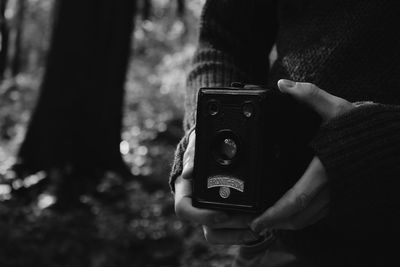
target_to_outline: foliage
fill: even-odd
[[[173,209],[173,201],[168,184],[168,175],[176,143],[182,135],[181,123],[183,112],[185,78],[196,45],[197,25],[203,0],[190,0],[186,2],[187,11],[184,17],[176,18],[175,0],[152,0],[153,11],[149,19],[143,19],[139,14],[134,37],[133,54],[126,82],[124,121],[120,150],[134,177],[124,177],[111,171],[104,173],[95,194],[81,197],[82,206],[68,213],[58,213],[51,207],[55,200],[48,177],[55,177],[57,173],[50,174],[42,172],[26,177],[17,177],[11,168],[15,161],[15,155],[23,138],[28,120],[35,103],[41,78],[50,29],[49,25],[52,0],[29,0],[24,22],[23,71],[17,77],[8,77],[0,86],[0,229],[0,266],[91,266],[95,267],[112,266],[228,266],[237,249],[220,246],[212,247],[206,243],[199,228],[177,219]],[[12,20],[12,4],[7,16]],[[18,194],[25,196],[19,199]]]

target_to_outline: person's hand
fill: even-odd
[[[324,167],[318,157],[314,157],[310,164],[303,175],[294,186],[283,195],[273,206],[269,208],[252,222],[251,227],[256,233],[262,233],[268,229],[286,229],[295,230],[304,228],[315,223],[327,215],[328,211],[329,197],[329,189],[327,186],[328,178]],[[324,123],[349,111],[356,106],[344,99],[332,95],[310,83],[305,83],[295,82],[288,80],[278,80],[278,86],[281,92],[289,94],[297,100],[315,110],[321,117]]]
[[[176,179],[175,184],[175,211],[178,217],[202,225],[204,234],[207,241],[213,244],[240,244],[249,243],[259,239],[259,236],[252,232],[250,228],[250,222],[255,218],[242,214],[233,214],[215,210],[201,209],[192,206],[192,182],[193,164],[195,145],[195,132],[193,131],[190,136],[188,146],[183,158],[183,171],[181,176]]]

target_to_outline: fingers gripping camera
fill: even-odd
[[[288,96],[281,93],[276,89],[267,89],[253,86],[249,89],[233,87],[215,88],[201,88],[198,97],[196,128],[196,141],[194,165],[193,198],[193,205],[202,208],[232,210],[255,213],[260,212],[275,202],[302,174],[313,157],[313,153],[308,144],[319,126],[320,120],[318,116],[306,107],[302,106]]]

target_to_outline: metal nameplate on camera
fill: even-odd
[[[207,187],[208,189],[216,187],[220,187],[219,193],[222,198],[228,198],[230,195],[230,188],[237,190],[241,192],[244,192],[244,181],[241,180],[237,178],[227,176],[217,175],[215,176],[209,177],[207,181]]]

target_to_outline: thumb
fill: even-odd
[[[342,98],[333,95],[321,89],[315,85],[311,83],[295,82],[290,80],[282,79],[278,81],[278,87],[281,92],[289,94],[293,97],[300,102],[305,104],[311,108],[319,114],[322,118],[325,121],[329,120],[348,111],[353,108],[354,108],[353,104]]]

